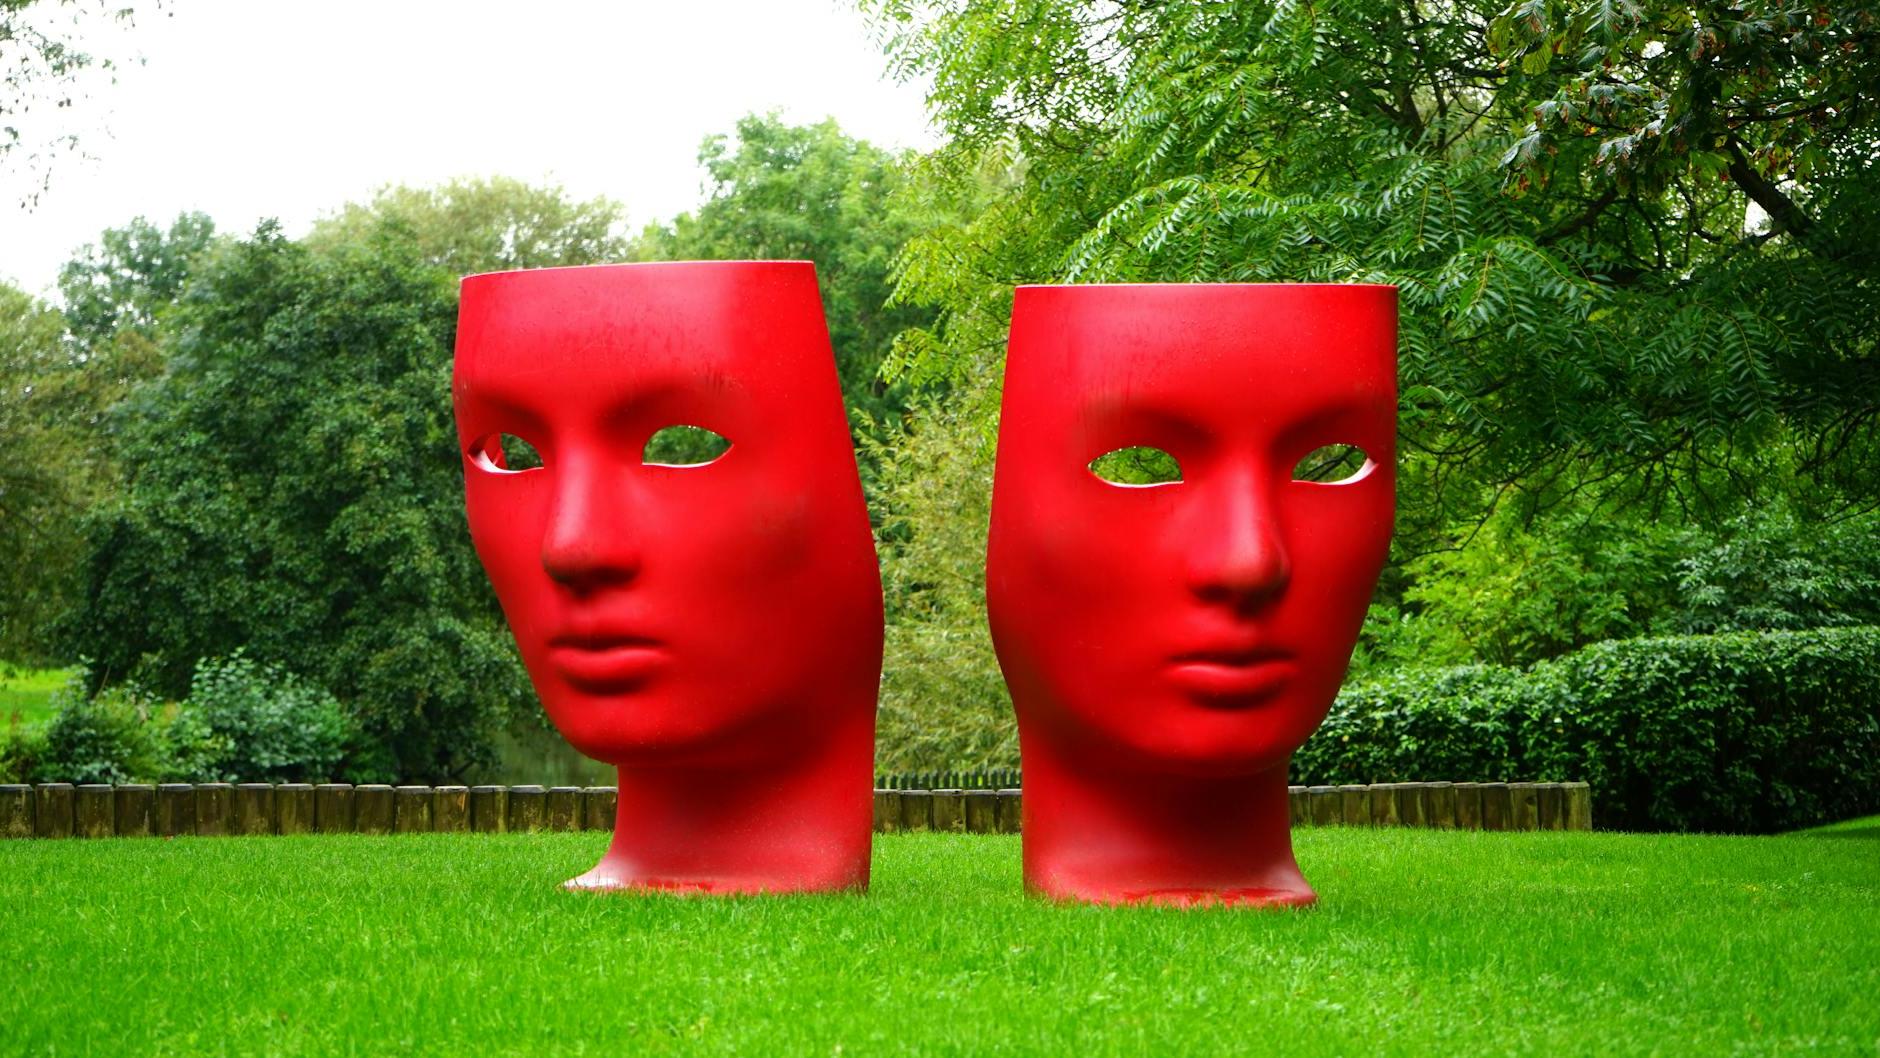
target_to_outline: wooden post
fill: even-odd
[[[120,837],[142,837],[153,833],[155,787],[147,784],[125,784],[115,788],[115,832]]]
[[[1007,788],[997,791],[997,831],[1001,833],[1020,833],[1022,829],[1023,810],[1022,805],[1022,788]]]
[[[1295,828],[1311,825],[1311,810],[1308,794],[1308,788],[1304,786],[1288,786],[1288,806],[1290,825]]]
[[[350,784],[329,783],[315,787],[313,820],[315,832],[323,834],[356,833],[357,829],[355,788]]]
[[[74,821],[74,786],[69,783],[49,783],[36,785],[35,832],[39,838],[66,838],[72,836]]]
[[[507,831],[508,801],[508,792],[505,787],[493,785],[479,785],[470,790],[470,824],[473,831],[481,833],[501,833]]]
[[[1334,786],[1313,786],[1308,788],[1308,802],[1310,807],[1311,821],[1314,826],[1327,826],[1342,822],[1342,808],[1340,791]]]
[[[400,785],[394,789],[394,807],[393,832],[402,834],[429,832],[432,828],[431,812],[433,792],[431,787],[420,785]]]
[[[1523,831],[1537,829],[1538,821],[1538,789],[1535,783],[1509,783],[1509,789],[1511,804],[1510,829]]]
[[[610,831],[614,829],[617,812],[617,786],[595,786],[585,788],[582,793],[584,820],[584,829],[595,831]]]
[[[14,839],[29,838],[34,835],[34,813],[35,799],[32,786],[23,784],[0,785],[0,839]]]
[[[468,788],[459,784],[436,787],[432,803],[432,828],[435,832],[458,833],[468,831]]]
[[[546,816],[547,789],[539,785],[519,785],[510,787],[508,794],[507,829],[512,832],[538,831],[544,828]]]
[[[1367,826],[1371,824],[1370,798],[1367,787],[1360,785],[1344,785],[1338,787],[1341,806],[1341,817],[1346,826]]]
[[[266,783],[241,783],[234,789],[231,833],[238,835],[264,835],[272,833],[273,785]]]
[[[1471,782],[1454,783],[1456,806],[1456,824],[1459,829],[1474,830],[1482,829],[1482,794],[1480,784]]]
[[[1584,782],[1573,782],[1564,784],[1564,789],[1566,804],[1565,825],[1568,830],[1589,831],[1593,830],[1591,792],[1589,783]]]
[[[898,792],[891,789],[877,788],[873,791],[872,820],[872,828],[875,833],[891,833],[898,829],[900,806]]]
[[[1427,784],[1421,783],[1395,783],[1398,813],[1401,826],[1419,828],[1428,826],[1428,803]]]
[[[296,835],[309,833],[313,830],[315,815],[315,787],[305,783],[287,783],[277,787],[274,795],[276,823],[276,833],[283,835]]]
[[[102,838],[114,836],[115,830],[113,787],[109,784],[83,784],[76,787],[75,795],[75,835],[84,838]]]
[[[964,791],[957,789],[941,789],[933,792],[932,807],[932,826],[936,832],[963,832],[965,828],[965,806]]]
[[[1434,782],[1426,784],[1426,804],[1427,814],[1426,825],[1440,829],[1455,829],[1457,825],[1457,800],[1454,784],[1450,782]]]
[[[159,785],[157,792],[156,817],[156,835],[167,838],[194,835],[196,831],[197,790],[193,785],[185,783],[167,783]]]
[[[1564,793],[1561,784],[1555,783],[1536,783],[1537,805],[1536,828],[1546,830],[1560,830],[1565,828],[1565,816]]]
[[[1380,783],[1369,786],[1371,805],[1371,825],[1395,827],[1403,825],[1398,809],[1396,784]]]
[[[1479,784],[1482,807],[1482,828],[1489,831],[1504,831],[1512,829],[1513,808],[1511,794],[1508,784],[1496,782]]]
[[[931,791],[923,790],[903,790],[901,794],[902,817],[901,818],[902,830],[908,832],[929,830],[932,826],[932,807],[934,798]]]
[[[546,812],[546,828],[555,831],[572,831],[579,829],[581,813],[579,804],[580,787],[559,786],[548,789]]]
[[[229,831],[233,787],[226,783],[206,783],[197,785],[196,832],[199,836],[225,836]]]
[[[354,812],[356,833],[365,834],[387,834],[392,832],[394,824],[394,789],[388,784],[361,784],[354,788]]]
[[[965,826],[967,831],[973,833],[995,833],[997,822],[997,798],[995,792],[988,790],[969,790],[964,793],[965,815]]]

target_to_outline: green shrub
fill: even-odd
[[[1672,618],[1676,631],[1698,633],[1862,625],[1880,621],[1880,512],[1870,512],[1835,522],[1797,513],[1789,504],[1777,503],[1755,508],[1731,520],[1717,537],[1677,561],[1679,611]]]
[[[1585,780],[1593,786],[1596,824],[1617,829],[1775,832],[1880,810],[1880,627],[1852,627],[1806,631],[1644,638],[1603,643],[1524,669],[1479,666],[1405,674],[1355,685],[1342,692],[1325,724],[1292,761],[1294,782],[1321,784],[1451,779],[1472,781]]]
[[[1359,783],[1442,779],[1495,780],[1524,777],[1508,718],[1511,704],[1524,692],[1523,672],[1513,668],[1477,665],[1397,674],[1345,687],[1323,724],[1293,760],[1294,781],[1310,783]]]
[[[121,783],[160,778],[165,775],[167,755],[161,720],[161,706],[132,686],[122,684],[87,698],[77,681],[55,695],[59,709],[45,728],[43,751],[32,770],[32,782]]]
[[[264,666],[239,651],[228,657],[201,661],[193,677],[188,698],[169,727],[169,742],[176,770],[198,780],[287,782],[324,781],[333,774],[345,752],[350,727],[340,704],[329,692],[273,666]]]
[[[46,748],[45,732],[42,726],[23,724],[16,716],[7,723],[5,731],[0,734],[0,783],[29,783],[34,781]]]
[[[880,469],[873,509],[881,519],[877,538],[886,604],[883,678],[879,701],[876,767],[880,772],[1016,767],[1018,748],[1011,703],[993,649],[984,611],[984,564],[994,446],[973,410],[996,398],[996,393],[977,388],[955,392],[953,404],[925,403],[914,409],[888,446],[863,438]]]
[[[179,705],[164,704],[129,684],[114,685],[88,697],[82,691],[89,678],[82,672],[53,697],[58,711],[42,730],[14,723],[0,740],[0,782],[120,783],[142,781],[323,781],[336,772],[353,730],[337,701],[324,690],[273,667],[262,665],[238,652],[230,657],[202,661],[193,677],[189,700]]]

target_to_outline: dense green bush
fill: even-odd
[[[45,731],[42,726],[22,724],[15,716],[0,735],[0,783],[26,783],[34,781],[38,773],[39,762],[43,759],[46,747]]]
[[[45,729],[43,750],[32,769],[33,782],[121,783],[167,777],[167,744],[160,706],[129,685],[116,686],[88,697],[75,685],[59,692],[60,708]]]
[[[118,684],[88,695],[89,674],[81,674],[56,695],[57,713],[43,728],[15,723],[0,739],[0,781],[98,783],[170,781],[324,781],[338,772],[355,732],[339,702],[330,693],[277,667],[263,665],[239,652],[229,657],[202,661],[191,680],[189,699],[179,705],[162,702],[133,684]]]
[[[239,652],[226,658],[206,660],[197,666],[188,699],[171,725],[173,769],[194,778],[222,781],[317,782],[332,778],[344,754],[350,729],[341,705],[330,693],[277,667],[263,665]]]
[[[1620,829],[1773,832],[1880,810],[1880,627],[1852,627],[1806,631],[1644,638],[1603,643],[1525,669],[1479,666],[1399,675],[1346,688],[1326,721],[1293,761],[1294,782],[1324,784],[1427,780],[1585,780],[1593,786],[1596,824]]]

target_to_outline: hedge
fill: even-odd
[[[1596,825],[1607,829],[1772,833],[1880,811],[1880,627],[1847,627],[1801,631],[1642,638],[1602,643],[1525,669],[1484,666],[1407,673],[1351,686],[1341,693],[1325,723],[1293,760],[1292,783],[1326,785],[1445,779],[1479,781],[1586,781],[1593,787]]]

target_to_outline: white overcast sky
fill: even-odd
[[[635,225],[686,211],[703,197],[696,153],[701,137],[729,130],[740,114],[777,110],[794,122],[834,116],[848,133],[891,147],[932,147],[920,86],[895,83],[852,5],[841,0],[618,0],[614,2],[438,0],[171,0],[120,35],[95,29],[92,50],[142,57],[119,68],[115,84],[94,79],[87,99],[51,127],[42,111],[24,132],[37,140],[68,128],[81,135],[82,153],[55,159],[48,189],[30,211],[19,206],[38,176],[13,161],[0,171],[0,277],[40,296],[51,294],[59,265],[101,231],[141,215],[163,224],[183,210],[201,210],[224,232],[246,232],[265,217],[279,218],[290,235],[303,234],[313,219],[386,184],[429,185],[460,176],[500,175],[561,184],[577,197],[606,195],[623,203]]]

